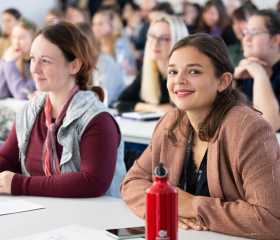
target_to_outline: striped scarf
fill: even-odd
[[[73,97],[79,90],[79,86],[75,85],[70,92],[67,99],[62,108],[60,112],[58,117],[56,118],[55,123],[52,123],[51,114],[51,104],[49,96],[49,94],[48,93],[45,106],[46,124],[46,125],[48,129],[47,135],[43,148],[42,160],[43,166],[44,171],[46,176],[49,176],[61,174],[59,164],[59,162],[56,149],[56,130],[63,120],[66,114],[69,105]]]

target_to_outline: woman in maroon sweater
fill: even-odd
[[[97,60],[97,53],[84,34],[72,24],[63,22],[49,26],[39,32],[31,47],[31,72],[36,83],[37,91],[48,92],[29,101],[22,110],[18,112],[16,122],[6,142],[0,149],[0,193],[18,195],[22,194],[26,195],[60,197],[94,197],[106,194],[119,198],[119,185],[125,173],[125,167],[122,158],[123,152],[122,148],[123,144],[118,126],[106,108],[94,95],[92,91],[81,91],[86,89],[91,80],[93,70]]]

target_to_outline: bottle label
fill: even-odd
[[[170,240],[170,237],[167,236],[167,230],[160,230],[158,234],[160,236],[155,238],[157,239],[155,240]]]

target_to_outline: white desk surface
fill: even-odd
[[[145,221],[132,213],[126,204],[120,199],[108,197],[75,199],[38,197],[16,196],[10,196],[1,194],[0,197],[0,201],[21,199],[45,206],[45,209],[32,211],[0,216],[0,223],[1,229],[0,236],[1,240],[7,240],[20,237],[32,235],[38,233],[52,230],[74,224],[76,224],[93,229],[102,230],[113,228],[120,228],[141,226],[145,226]],[[183,230],[179,229],[178,234],[178,240],[188,239],[203,240],[237,240],[248,239],[207,231]]]
[[[138,121],[126,119],[123,119],[119,117],[115,117],[120,127],[125,142],[131,142],[143,144],[149,144],[151,140],[154,129],[156,125],[157,121]]]

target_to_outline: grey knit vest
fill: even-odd
[[[74,96],[69,106],[62,125],[58,130],[57,139],[58,141],[63,147],[60,163],[61,174],[80,171],[81,160],[79,146],[82,134],[89,123],[95,116],[102,112],[107,112],[111,115],[108,108],[96,98],[93,92],[89,91],[79,91]],[[30,176],[25,167],[25,157],[30,135],[34,124],[38,115],[45,104],[47,94],[45,93],[28,101],[26,105],[17,113],[16,122],[16,129],[19,151],[19,159],[21,163],[22,173],[23,175]],[[105,195],[121,198],[120,191],[120,185],[126,173],[126,169],[124,161],[124,143],[121,135],[121,141],[118,148],[116,166],[114,176],[111,184]]]

